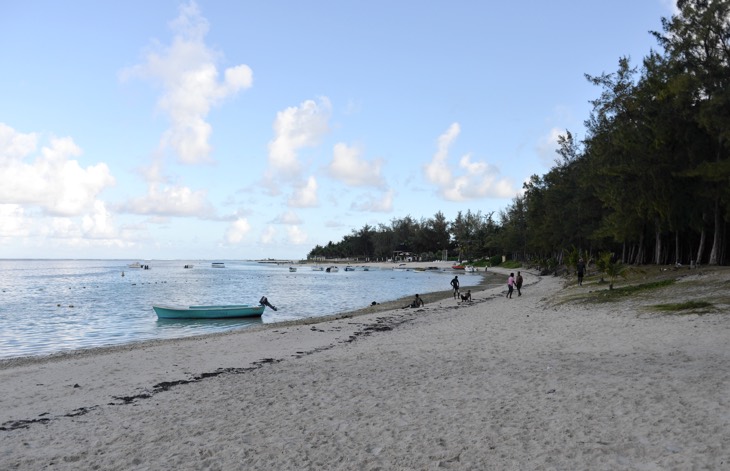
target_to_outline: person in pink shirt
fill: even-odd
[[[514,273],[510,273],[510,275],[508,279],[508,292],[506,296],[508,298],[512,298],[514,287],[515,282]]]

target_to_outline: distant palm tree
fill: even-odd
[[[613,253],[605,252],[600,255],[596,263],[598,267],[609,279],[609,290],[612,290],[615,280],[619,277],[625,278],[626,266],[619,261],[613,261]]]

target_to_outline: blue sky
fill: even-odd
[[[224,259],[303,258],[317,244],[324,245],[358,229],[408,216],[427,219],[440,210],[451,221],[459,211],[496,212],[506,208],[531,174],[545,174],[554,162],[557,135],[567,129],[582,140],[591,100],[600,94],[583,76],[616,71],[619,57],[629,56],[635,66],[656,44],[648,31],[661,29],[661,19],[675,12],[670,0],[558,1],[323,1],[233,2],[211,1],[0,1],[0,258]]]

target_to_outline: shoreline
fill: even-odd
[[[381,330],[381,324],[393,322],[397,324],[411,320],[419,313],[448,309],[473,308],[475,303],[461,305],[453,300],[450,290],[423,295],[431,302],[418,309],[402,308],[406,301],[410,302],[411,296],[345,313],[259,325],[243,329],[175,339],[149,340],[120,345],[75,350],[37,357],[29,356],[0,360],[0,404],[7,402],[12,407],[0,408],[0,432],[22,428],[25,423],[35,423],[34,416],[38,413],[44,423],[49,416],[60,418],[86,411],[97,407],[110,397],[135,397],[141,391],[155,390],[155,385],[182,382],[218,375],[218,371],[234,368],[254,368],[275,358],[295,357],[320,352]],[[29,414],[25,407],[32,405],[32,396],[65,398],[58,404],[60,411],[55,413],[35,411]],[[95,386],[93,395],[82,402],[74,399],[89,382],[95,383],[97,378],[106,378],[104,386]],[[147,374],[130,378],[127,371],[118,367],[119,363],[129,365],[144,365]],[[38,390],[48,387],[48,367],[59,371],[61,376],[51,375],[54,384],[52,390],[42,392]],[[486,289],[473,294],[476,303],[486,293],[500,288],[486,285]],[[13,380],[18,374],[24,378],[20,387]],[[215,354],[210,353],[207,346],[213,344],[216,348]],[[267,345],[264,349],[270,355],[263,355],[260,345]],[[65,377],[74,378],[73,383],[63,382]],[[330,334],[322,336],[323,328],[329,329]],[[286,335],[285,341],[278,340],[279,335]],[[121,386],[124,392],[117,391]]]
[[[727,417],[730,387],[730,321],[723,292],[730,282],[730,271],[685,274],[673,285],[607,304],[573,300],[606,288],[594,281],[580,288],[554,276],[541,277],[522,269],[525,279],[522,296],[507,300],[501,285],[474,292],[474,302],[461,304],[447,298],[416,309],[396,309],[246,330],[193,339],[183,339],[0,368],[0,431],[4,446],[0,453],[0,468],[7,469],[261,469],[598,469],[722,469],[730,462],[730,421]],[[646,308],[658,302],[710,297],[718,310],[708,314],[656,314]]]
[[[346,316],[351,317],[387,311],[400,308],[412,300],[414,293],[397,299],[334,314],[268,323],[241,328],[237,328],[228,331],[202,334],[176,338],[152,339],[132,341],[127,343],[74,349],[47,354],[31,355],[23,355],[6,358],[0,358],[0,369],[32,363],[62,360],[67,357],[72,357],[76,358],[89,355],[110,353],[135,347],[140,348],[184,340],[188,339],[192,340],[218,337],[253,330],[271,328],[279,326],[283,327],[300,324],[305,325],[339,319]],[[451,298],[453,293],[449,290],[438,291],[420,294],[426,303],[431,303]],[[480,283],[468,288],[475,290],[484,290],[492,286],[488,276],[482,276]],[[385,262],[380,262],[367,265],[381,269],[391,269],[392,265]],[[412,262],[413,269],[424,269],[434,263],[418,262]]]

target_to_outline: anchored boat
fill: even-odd
[[[153,305],[153,309],[157,315],[159,319],[218,319],[233,318],[260,317],[267,306],[276,312],[277,308],[269,303],[268,299],[264,296],[260,300],[258,305],[210,305],[188,306],[175,306]]]

